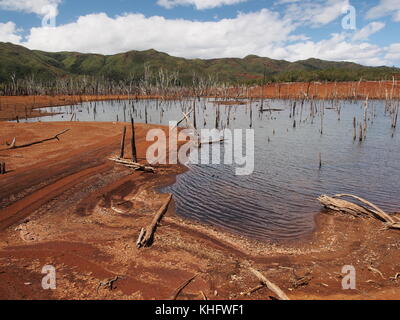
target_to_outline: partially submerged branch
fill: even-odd
[[[320,196],[318,200],[324,207],[331,210],[345,213],[353,216],[360,217],[365,217],[378,219],[383,222],[384,222],[387,227],[393,229],[400,229],[400,220],[395,217],[390,216],[381,209],[375,205],[368,201],[362,198],[353,195],[347,194],[339,194],[332,197],[325,195]],[[365,205],[356,204],[339,198],[345,197],[354,199]]]

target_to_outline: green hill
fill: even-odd
[[[399,69],[387,67],[368,67],[348,62],[332,62],[315,59],[293,62],[265,58],[253,55],[248,56],[243,59],[237,58],[211,59],[206,60],[177,58],[155,50],[139,51],[134,51],[113,55],[87,54],[72,52],[62,52],[54,53],[32,50],[13,44],[0,42],[0,83],[10,82],[13,74],[17,79],[33,77],[39,80],[49,80],[60,77],[73,76],[86,76],[103,77],[114,80],[137,80],[143,78],[146,65],[153,74],[162,69],[169,72],[179,72],[179,78],[182,83],[188,83],[192,80],[193,74],[206,77],[211,76],[220,81],[235,83],[257,83],[269,81],[307,81],[316,80],[341,81],[365,79],[363,80],[371,80],[391,79],[394,74],[400,73]]]

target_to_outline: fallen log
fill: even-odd
[[[339,194],[332,197],[325,195],[319,196],[318,201],[326,208],[335,211],[340,212],[351,215],[355,217],[361,217],[378,219],[384,223],[388,229],[400,229],[400,220],[387,214],[381,209],[375,205],[362,198],[353,195],[347,194]],[[351,198],[356,200],[365,205],[356,204],[342,199],[344,197]]]
[[[12,142],[8,148],[6,149],[0,150],[0,151],[18,149],[25,148],[31,146],[54,140],[56,140],[60,141],[59,137],[69,131],[71,130],[69,129],[67,129],[59,133],[52,137],[45,139],[22,145],[17,146],[16,143],[16,138],[14,138]]]
[[[290,300],[289,298],[278,286],[271,282],[264,276],[258,271],[253,268],[249,267],[249,270],[271,291],[275,294],[277,295],[280,300]]]
[[[116,163],[135,170],[140,171],[155,173],[155,168],[154,168],[150,166],[143,165],[133,161],[129,160],[121,159],[116,157],[114,158],[109,158],[110,161],[116,162]]]
[[[164,205],[160,208],[154,217],[150,225],[145,229],[144,233],[144,235],[142,230],[141,233],[138,239],[137,243],[137,247],[140,248],[145,247],[149,247],[152,245],[155,233],[158,225],[167,211],[170,203],[172,199],[172,195],[169,195],[167,200]]]

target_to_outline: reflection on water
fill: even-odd
[[[399,210],[398,201],[400,193],[400,137],[392,130],[390,118],[385,114],[385,103],[381,101],[371,101],[369,106],[367,139],[361,143],[353,140],[353,119],[364,122],[364,102],[331,102],[297,103],[297,108],[293,111],[293,102],[277,100],[263,102],[263,109],[283,109],[283,111],[260,112],[261,102],[255,101],[246,105],[227,106],[214,104],[211,100],[196,101],[196,125],[200,128],[255,128],[255,173],[249,176],[235,176],[233,167],[226,165],[191,165],[191,170],[177,178],[177,183],[162,190],[174,193],[178,214],[184,217],[223,227],[231,231],[262,240],[292,240],[308,234],[314,228],[314,216],[321,208],[315,198],[321,194],[352,193],[370,200],[390,212]],[[193,108],[193,101],[130,101],[86,103],[81,105],[46,109],[61,114],[40,119],[43,121],[69,121],[75,113],[74,120],[83,121],[127,121],[132,113],[137,122],[168,124],[170,120],[182,119],[182,112]],[[321,154],[323,166],[319,170],[319,154]]]

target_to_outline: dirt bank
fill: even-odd
[[[394,81],[373,81],[351,82],[320,82],[298,83],[282,83],[270,84],[265,86],[239,90],[235,89],[228,90],[228,98],[237,97],[246,98],[286,99],[303,99],[307,98],[312,99],[366,99],[367,96],[370,99],[400,99],[400,82],[397,80]]]
[[[0,161],[5,161],[9,172],[0,178],[0,299],[168,299],[182,283],[198,273],[200,275],[180,294],[179,299],[202,299],[202,292],[210,299],[269,299],[271,293],[265,288],[245,298],[240,294],[258,285],[257,279],[248,272],[245,266],[252,265],[281,287],[293,299],[400,299],[399,280],[389,279],[400,272],[400,233],[395,231],[383,231],[379,221],[359,220],[323,213],[317,216],[315,233],[301,242],[281,244],[262,243],[239,237],[212,228],[179,219],[171,206],[157,231],[153,247],[139,250],[135,245],[140,229],[148,224],[166,196],[156,192],[154,188],[174,182],[175,177],[186,170],[180,166],[158,166],[156,174],[131,171],[107,161],[107,157],[117,154],[123,124],[99,123],[42,123],[30,124],[0,123],[0,149],[15,136],[20,144],[53,135],[65,129],[72,129],[58,140],[23,149],[0,152]],[[341,270],[344,265],[353,265],[357,271],[357,291],[342,291]],[[44,291],[41,286],[43,265],[53,265],[57,272],[57,290]],[[152,126],[137,125],[139,157],[143,158],[148,143],[144,141],[145,134]],[[100,283],[118,276],[123,277],[115,282],[113,290],[102,287]],[[383,275],[368,270],[370,266],[379,270]],[[300,277],[310,274],[300,282],[296,277]]]

